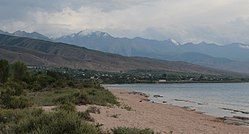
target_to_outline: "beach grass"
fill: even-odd
[[[92,134],[99,134],[101,130],[97,127],[86,122],[86,120],[82,120],[82,118],[76,113],[78,112],[71,112],[63,110],[57,110],[50,112],[46,112],[41,109],[35,108],[25,108],[27,109],[23,109],[15,110],[11,109],[1,110],[0,113],[0,117],[1,121],[0,126],[0,132],[9,133],[17,133],[21,134],[28,133],[37,133],[41,134],[52,133],[72,133],[79,134],[83,133]]]
[[[68,102],[78,105],[83,104],[93,104],[105,106],[110,105],[118,105],[118,102],[116,98],[112,93],[107,90],[100,88],[102,89],[90,88],[80,88],[82,89],[74,88],[66,88],[64,89],[58,89],[47,91],[36,92],[32,92],[27,95],[30,100],[39,106],[50,106],[67,103]]]
[[[112,129],[112,132],[115,134],[155,134],[155,132],[150,129],[145,129],[133,128],[123,127],[120,127]]]

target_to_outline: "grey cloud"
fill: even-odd
[[[71,32],[79,31],[86,28],[96,30],[101,30],[109,32],[115,36],[125,36],[129,37],[142,36],[147,38],[151,38],[163,40],[169,38],[173,38],[181,42],[193,41],[197,42],[204,41],[223,43],[240,42],[249,43],[249,29],[248,31],[249,23],[249,0],[208,0],[210,1],[202,0],[130,0],[0,0],[0,29],[10,31],[20,30],[37,31],[48,35],[57,36]]]

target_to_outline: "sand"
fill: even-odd
[[[150,128],[157,132],[163,133],[184,134],[249,134],[249,127],[242,126],[230,125],[224,123],[220,120],[214,117],[198,113],[198,112],[186,110],[186,109],[171,105],[167,104],[162,104],[154,103],[147,101],[145,95],[132,94],[127,91],[121,90],[111,90],[112,93],[118,97],[122,105],[121,107],[131,107],[131,110],[123,108],[117,107],[110,108],[108,107],[100,107],[100,114],[91,114],[97,123],[103,124],[102,129],[109,129],[121,126],[143,128]],[[77,108],[80,110],[80,107]]]
[[[109,130],[116,127],[128,127],[145,128],[149,128],[157,132],[164,134],[219,134],[249,134],[249,127],[243,126],[239,126],[226,124],[221,120],[211,116],[206,115],[179,107],[168,104],[161,104],[149,102],[145,94],[133,93],[123,90],[110,90],[119,100],[122,106],[118,107],[117,106],[113,107],[95,106],[100,109],[100,114],[91,113],[91,115],[94,119],[96,124],[102,124],[101,128],[108,131]],[[77,111],[85,111],[90,105],[85,106],[77,106]],[[45,110],[50,110],[52,107],[44,107]]]

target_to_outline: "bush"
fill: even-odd
[[[15,127],[17,123],[28,117],[32,117],[40,115],[43,111],[42,109],[21,109],[23,110],[17,109],[14,110],[10,109],[1,109],[0,112],[0,133],[14,133],[14,131],[13,127]]]
[[[11,65],[11,75],[14,80],[21,81],[27,81],[29,78],[29,73],[27,67],[23,62],[18,61],[16,62],[15,63]]]
[[[33,82],[31,87],[30,88],[34,91],[40,91],[45,88],[53,85],[51,84],[54,83],[56,81],[53,77],[49,76],[48,76],[45,74],[38,74],[34,76],[35,78],[34,77],[34,82]]]
[[[9,74],[9,64],[7,60],[0,60],[0,83],[5,83],[7,81]]]
[[[89,121],[94,122],[93,116],[92,118],[90,114],[88,111],[83,111],[85,112],[78,112],[78,114],[81,119]]]
[[[119,104],[116,97],[109,91],[104,89],[100,89],[90,88],[89,89],[81,90],[81,98],[83,98],[88,102],[86,103],[99,105],[106,106],[109,104],[113,105],[117,105]]]
[[[31,102],[24,96],[11,96],[10,98],[10,102],[6,104],[5,105],[6,108],[15,108],[13,109],[18,108],[25,108],[31,106]]]
[[[85,110],[90,113],[100,114],[100,108],[93,106],[91,106],[87,108],[89,109]]]
[[[48,134],[46,133],[60,134],[65,133],[80,134],[84,133],[85,134],[96,134],[100,133],[100,130],[96,127],[87,123],[86,122],[81,120],[77,113],[74,112],[58,111],[46,113],[39,109],[26,109],[22,110],[1,110],[0,113],[0,133],[31,133]]]
[[[30,106],[31,106],[31,102],[25,96],[24,97],[25,93],[23,88],[25,88],[25,84],[21,82],[17,82],[9,81],[4,84],[5,85],[1,88],[0,93],[0,101],[1,107],[8,108],[24,108]]]
[[[34,102],[39,105],[52,105],[68,103],[73,103],[77,105],[82,105],[91,104],[102,105],[106,106],[107,105],[117,105],[119,104],[116,97],[109,91],[108,90],[100,89],[96,89],[92,88],[88,89],[87,88],[79,89],[69,88],[65,88],[63,89],[51,91],[36,92],[28,94],[29,98]]]
[[[86,123],[82,122],[78,116],[78,115],[73,112],[68,112],[61,111],[53,113],[46,114],[48,113],[44,113],[37,117],[29,118],[21,122],[14,128],[16,133],[39,133],[46,134],[48,133],[59,134],[65,133],[80,134],[84,133],[89,134],[96,134],[100,131],[98,129],[93,126]]]
[[[58,106],[57,110],[61,110],[71,112],[76,112],[76,109],[75,104],[70,103],[67,103],[59,105],[59,108]]]
[[[155,133],[151,130],[149,129],[145,129],[131,128],[123,127],[120,127],[112,129],[112,132],[115,134],[153,134]]]
[[[27,86],[27,84],[23,82],[16,82],[12,80],[10,80],[6,82],[3,86],[4,90],[5,88],[6,93],[8,93],[10,95],[16,95],[18,96],[24,94],[24,90]]]
[[[1,99],[1,103],[3,108],[15,108],[13,109],[18,108],[25,108],[31,106],[32,103],[24,96],[7,96],[3,99]]]
[[[80,92],[75,92],[71,91],[73,92],[68,92],[67,94],[54,98],[53,101],[58,104],[73,103],[75,104],[79,101],[77,100],[80,94],[78,93]]]

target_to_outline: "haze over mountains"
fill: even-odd
[[[24,37],[35,39],[46,40],[47,41],[52,40],[50,38],[46,36],[36,32],[29,33],[24,31],[19,30],[13,33],[11,33],[0,30],[0,34],[11,35],[15,36]]]
[[[52,40],[56,42],[61,42],[71,44],[96,50],[118,54],[125,56],[134,56],[155,58],[157,59],[175,61],[183,61],[204,66],[209,67],[244,73],[249,73],[249,46],[247,45],[238,43],[225,45],[223,46],[212,43],[208,43],[202,42],[198,44],[191,43],[181,44],[173,39],[169,39],[162,41],[145,39],[139,37],[131,39],[127,38],[120,38],[114,37],[107,33],[99,31],[84,30],[74,34],[68,35],[63,36],[56,39],[50,39],[45,36],[35,32],[31,33],[27,33],[23,31],[14,33],[8,35],[13,35],[23,37],[45,40]],[[6,31],[1,33],[6,34]]]
[[[214,69],[188,63],[179,61],[169,61],[153,59],[149,58],[133,57],[127,57],[115,54],[107,53],[76,46],[67,44],[40,40],[14,36],[8,35],[4,35],[0,34],[0,59],[6,59],[11,62],[19,60],[24,62],[29,65],[59,67],[63,67],[87,69],[95,70],[100,71],[108,71],[115,72],[133,70],[139,69],[148,70],[159,70],[179,72],[192,72],[205,74],[220,75],[231,75],[235,76],[240,74],[231,72],[219,70]]]

